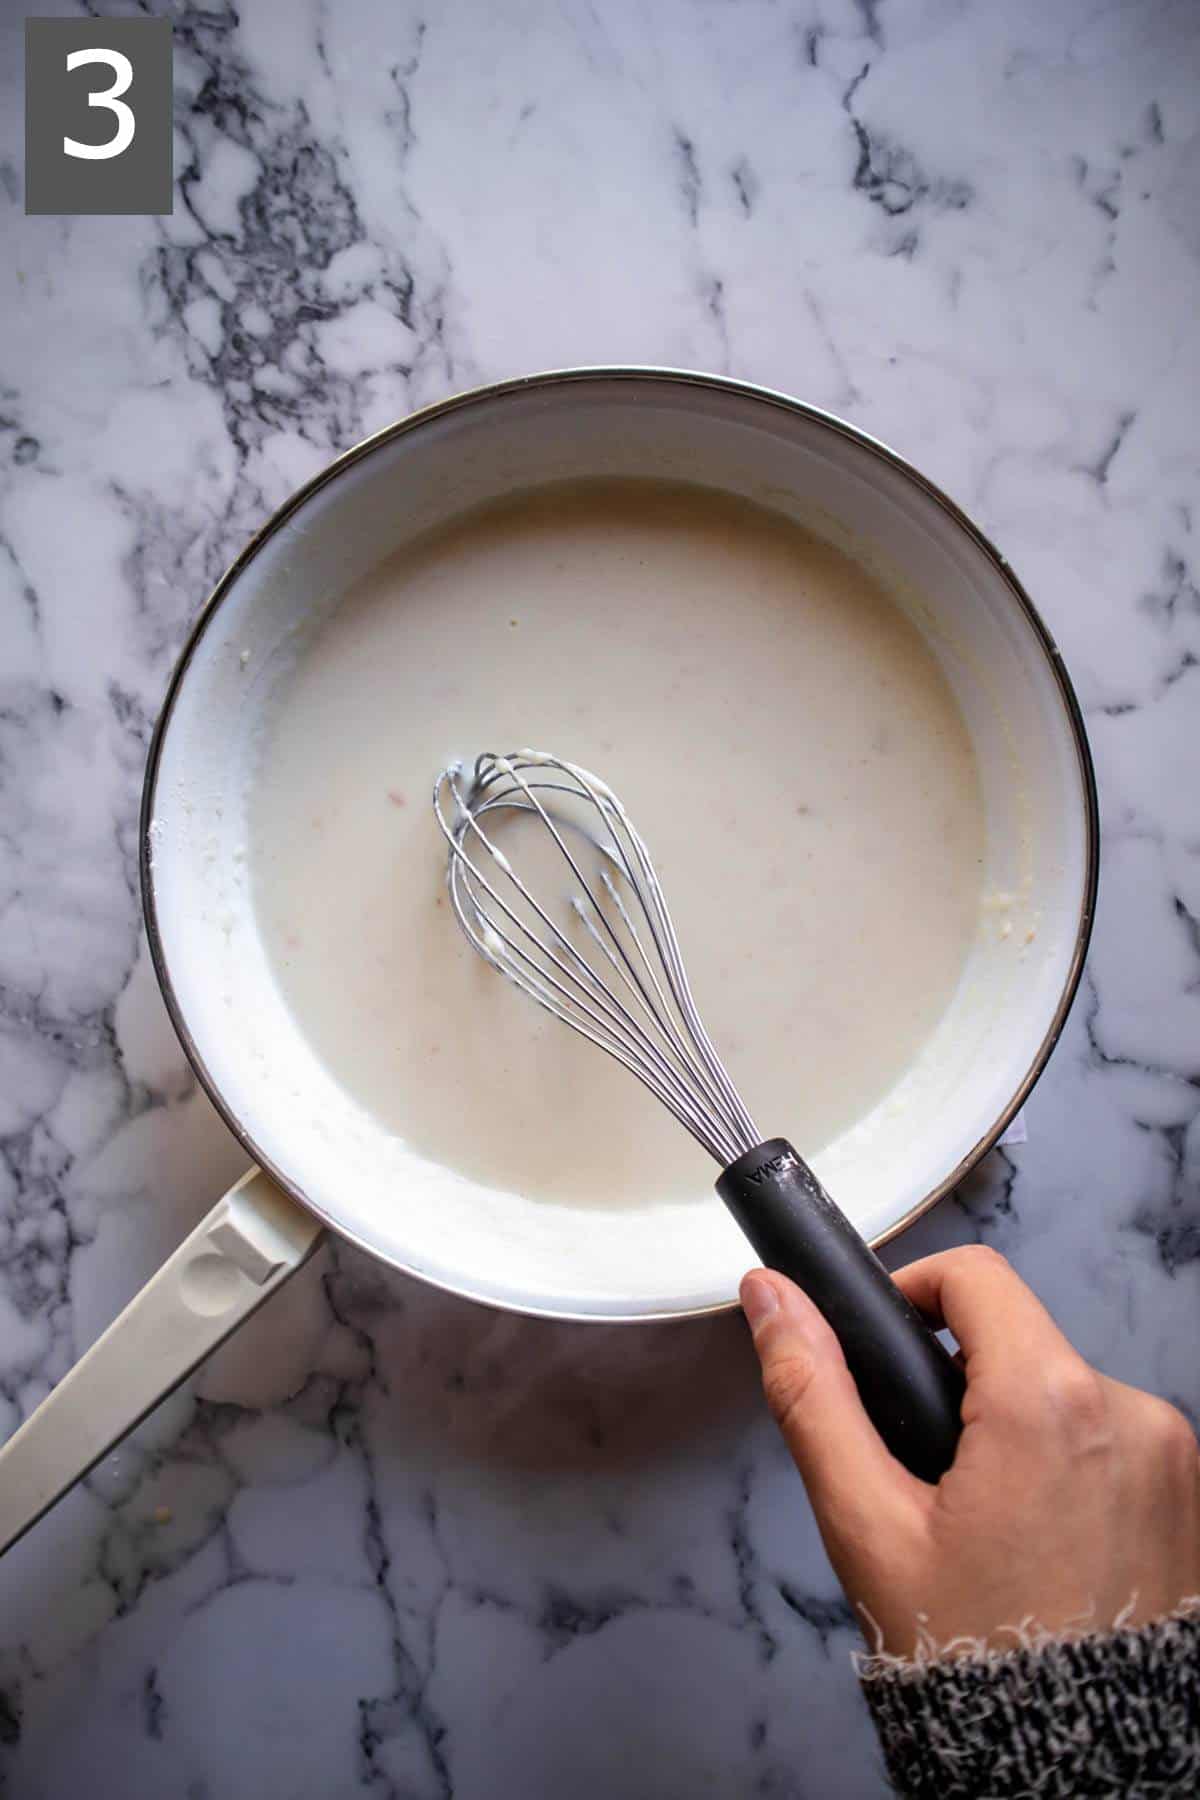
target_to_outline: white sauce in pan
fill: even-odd
[[[641,483],[552,488],[476,514],[404,551],[349,594],[278,694],[250,801],[249,855],[256,911],[277,979],[300,1029],[342,1086],[414,1149],[485,1184],[541,1199],[616,1205],[709,1192],[716,1168],[629,1075],[518,994],[465,945],[445,900],[444,847],[430,811],[434,776],[451,759],[536,744],[597,772],[623,800],[658,864],[704,1020],[764,1135],[784,1134],[812,1154],[870,1110],[904,1072],[954,993],[979,917],[983,824],[975,765],[964,724],[941,670],[914,625],[860,566],[774,514],[692,489]]]

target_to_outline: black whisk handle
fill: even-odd
[[[951,1464],[962,1427],[961,1406],[965,1385],[963,1372],[788,1141],[778,1138],[763,1142],[728,1166],[715,1186],[765,1266],[789,1276],[810,1297],[836,1332],[868,1415],[893,1454],[920,1478],[935,1483]]]

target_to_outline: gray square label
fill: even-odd
[[[172,58],[170,21],[163,19],[90,19],[33,18],[26,21],[25,135],[26,139],[25,204],[26,214],[160,214],[172,211]]]

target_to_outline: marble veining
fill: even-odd
[[[1000,1150],[892,1254],[981,1238],[1008,1253],[1095,1361],[1199,1414],[1194,1329],[1200,1268],[1200,635],[1194,299],[1200,255],[1200,21],[1187,1],[804,0],[617,6],[214,0],[169,10],[175,25],[177,203],[165,218],[23,218],[19,11],[0,19],[0,205],[5,213],[0,415],[0,1432],[12,1430],[240,1169],[241,1156],[197,1090],[166,1022],[141,941],[136,886],[137,805],[146,742],[176,651],[210,584],[266,513],[334,453],[414,406],[481,380],[575,362],[665,362],[732,372],[840,411],[907,454],[971,510],[1015,564],[1063,646],[1089,720],[1106,829],[1099,918],[1080,1002],[1029,1110],[1029,1142]],[[855,1635],[800,1488],[762,1411],[740,1321],[579,1331],[496,1315],[432,1294],[332,1245],[0,1565],[0,1784],[15,1797],[456,1796],[882,1796],[879,1760],[848,1664]]]

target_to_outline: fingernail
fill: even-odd
[[[744,1278],[740,1287],[740,1301],[752,1334],[757,1334],[760,1329],[779,1309],[779,1300],[773,1284],[761,1276],[751,1273]]]

